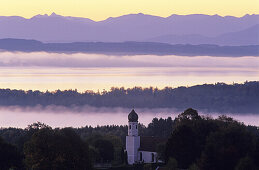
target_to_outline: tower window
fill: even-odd
[[[142,152],[140,152],[140,161],[142,161]]]
[[[129,129],[131,129],[131,125],[129,125]]]
[[[136,128],[137,130],[137,126],[136,124]]]

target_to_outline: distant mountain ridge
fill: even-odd
[[[43,43],[39,41],[34,40],[14,39],[0,39],[0,50],[5,51],[9,51],[36,52],[43,51],[47,52],[68,53],[80,53],[78,52],[86,53],[107,54],[120,55],[124,54],[129,55],[145,54],[162,55],[171,55],[194,56],[243,56],[259,56],[259,45],[243,46],[223,46],[203,44],[204,45],[180,45],[182,44],[173,45],[164,43],[144,42],[120,42],[116,43],[106,42],[85,42],[63,43]]]
[[[259,24],[258,24],[246,29],[241,31],[235,32],[227,33],[214,37],[208,37],[196,34],[188,35],[165,35],[157,37],[152,38],[145,41],[152,42],[168,43],[173,44],[190,44],[194,45],[205,44],[212,44],[229,45],[233,45],[237,46],[242,45],[254,45],[259,44]]]
[[[88,18],[72,17],[64,17],[54,13],[49,16],[47,15],[37,15],[29,19],[26,19],[22,17],[14,16],[7,17],[3,16],[0,17],[0,39],[6,38],[25,39],[33,39],[44,42],[113,42],[136,41],[149,41],[156,38],[156,42],[165,42],[157,37],[164,37],[171,36],[170,43],[174,44],[180,41],[176,39],[182,39],[182,44],[202,44],[233,45],[258,45],[258,39],[254,40],[256,36],[248,31],[259,25],[259,15],[247,15],[240,17],[227,16],[194,14],[192,15],[172,15],[166,18],[162,17],[142,14],[143,13],[125,15],[118,17],[111,17],[102,21],[94,21]],[[229,37],[227,41],[222,38]],[[231,38],[231,34],[236,34],[232,36],[236,38]],[[247,34],[250,37],[243,37]],[[252,32],[259,33],[256,30]]]

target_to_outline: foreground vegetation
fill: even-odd
[[[110,126],[74,128],[53,129],[45,124],[39,123],[34,123],[25,129],[5,128],[0,130],[0,169],[63,169],[69,169],[82,170],[93,169],[100,165],[110,167],[114,169],[119,168],[129,169],[134,168],[127,165],[127,160],[124,152],[125,146],[125,137],[127,133],[127,126]],[[226,116],[221,116],[216,119],[200,116],[196,110],[188,109],[173,120],[170,117],[166,119],[160,119],[154,118],[152,122],[146,127],[140,124],[139,127],[139,132],[141,136],[149,136],[166,137],[168,140],[166,144],[159,147],[159,158],[165,161],[164,167],[170,169],[192,169],[210,170],[253,169],[259,169],[259,164],[257,160],[259,159],[259,128],[252,126],[247,126]],[[135,165],[135,169],[150,169],[155,168],[155,165],[141,165]]]
[[[183,110],[189,107],[196,108],[203,111],[209,112],[232,113],[259,113],[259,105],[258,107],[259,99],[259,82],[246,82],[243,84],[236,84],[228,85],[223,83],[199,85],[190,87],[181,87],[175,88],[167,87],[161,90],[152,87],[148,88],[143,88],[139,87],[124,89],[126,88],[113,88],[109,91],[97,92],[87,91],[83,93],[80,93],[75,90],[68,90],[62,91],[58,90],[54,92],[26,91],[20,90],[0,89],[0,106],[9,106],[13,105],[17,106],[31,106],[40,105],[44,106],[55,105],[61,105],[66,107],[87,105],[97,107],[131,107],[133,106],[137,108],[174,108],[179,110]]]

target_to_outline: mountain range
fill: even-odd
[[[163,17],[141,14],[131,14],[113,18],[111,17],[102,21],[94,21],[88,18],[70,17],[58,15],[54,13],[50,15],[37,15],[28,19],[17,16],[0,16],[0,39],[6,38],[25,39],[32,39],[44,42],[54,42],[59,43],[70,42],[122,42],[129,41],[154,42],[176,44],[191,44],[195,45],[202,44],[210,44],[236,46],[243,45],[259,45],[259,15],[246,15],[242,17],[211,15],[194,14],[192,15],[172,15],[168,17]]]

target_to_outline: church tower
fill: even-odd
[[[126,136],[126,148],[128,159],[128,164],[132,165],[133,164],[138,161],[138,150],[140,146],[140,136],[138,136],[138,116],[134,109],[129,113],[128,118],[128,136]]]

